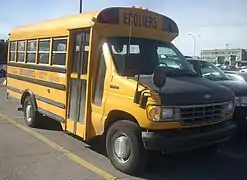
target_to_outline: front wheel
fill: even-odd
[[[132,174],[140,172],[145,166],[147,161],[147,155],[146,151],[143,146],[141,139],[141,130],[139,126],[135,123],[130,121],[123,120],[117,122],[110,126],[107,133],[106,138],[106,149],[108,157],[115,168],[122,172],[129,174]]]
[[[39,113],[35,111],[35,108],[30,96],[27,96],[24,101],[23,105],[24,115],[24,119],[27,125],[31,127],[37,127],[40,123],[40,118]]]

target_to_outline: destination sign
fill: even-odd
[[[124,12],[123,15],[123,23],[127,25],[132,25],[136,27],[155,28],[154,29],[158,28],[157,27],[157,17],[155,16],[149,15],[146,13],[138,13],[128,12]]]

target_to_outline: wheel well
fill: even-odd
[[[26,97],[30,96],[32,100],[35,107],[35,111],[37,111],[37,105],[35,97],[33,93],[29,90],[25,90],[23,94],[22,93],[21,102],[22,107],[24,103]]]
[[[108,128],[115,122],[122,120],[127,120],[131,121],[135,123],[139,126],[139,124],[135,117],[134,117],[130,114],[126,112],[118,110],[114,110],[110,112],[105,122],[104,129],[104,133],[107,132]]]
[[[21,105],[25,104],[24,103],[25,98],[28,96],[30,96],[29,92],[27,91],[26,91],[22,94],[21,101]]]

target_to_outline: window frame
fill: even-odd
[[[26,59],[26,44],[27,46],[26,42],[28,41],[24,40],[19,40],[18,39],[17,44],[16,53],[17,51],[16,56],[16,62],[19,63],[25,63]],[[19,50],[19,43],[23,43],[22,42],[24,43],[24,50]],[[23,61],[19,61],[19,53],[23,53],[24,54],[23,59]]]
[[[16,60],[17,50],[17,41],[10,41],[9,44],[9,50],[8,57],[9,55],[8,60],[8,62],[10,62],[13,63],[11,62],[16,62],[17,58]],[[14,53],[14,60],[12,61],[11,58],[11,53]],[[14,45],[14,50],[12,51],[11,49],[12,45],[11,47],[12,42]]]
[[[51,58],[50,56],[51,60],[50,65],[52,67],[63,67],[63,68],[67,66],[67,61],[68,51],[69,41],[69,37],[67,36],[62,36],[58,37],[52,37],[52,43],[51,41],[52,45],[50,50],[51,52]],[[54,41],[56,41],[57,40],[66,40],[66,51],[54,51]],[[60,54],[64,53],[65,55],[65,64],[63,65],[53,64],[53,58],[56,53],[59,54]]]
[[[26,51],[26,63],[29,64],[36,64],[37,60],[37,53],[38,43],[38,39],[29,39],[27,40]],[[35,42],[36,43],[35,50],[36,51],[29,51],[28,48],[28,43],[30,42]],[[30,53],[35,53],[35,57],[34,62],[28,62],[28,54]]]
[[[42,38],[38,39],[38,47],[37,52],[38,54],[37,59],[36,61],[38,65],[45,66],[50,66],[51,51],[51,47],[52,39],[50,38]],[[49,43],[49,50],[47,51],[40,51],[40,42],[41,42],[43,41],[48,41]],[[47,53],[48,55],[48,62],[46,63],[40,63],[40,53]]]

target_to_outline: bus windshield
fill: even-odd
[[[162,66],[167,69],[167,76],[189,76],[187,75],[198,76],[193,69],[185,59],[181,52],[170,42],[163,42],[149,39],[141,38],[117,37],[111,37],[107,39],[107,40],[113,59],[115,65],[118,73],[123,76],[147,75],[152,75],[156,69],[160,66]]]

